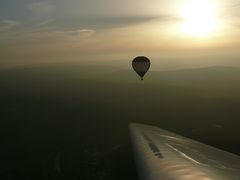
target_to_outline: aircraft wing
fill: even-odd
[[[139,124],[130,124],[130,131],[135,159],[140,180],[213,180],[233,180],[237,179],[240,180],[240,156],[235,155],[210,146],[190,139],[156,127]]]

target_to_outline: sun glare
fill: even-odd
[[[187,0],[181,9],[181,16],[183,19],[183,21],[180,28],[182,32],[190,36],[199,37],[207,37],[212,35],[218,31],[220,25],[217,12],[217,4],[212,0]]]

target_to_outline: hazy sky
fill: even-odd
[[[59,0],[1,0],[0,5],[0,65],[2,67],[16,64],[50,62],[55,61],[95,61],[123,65],[129,61],[129,58],[139,55],[148,55],[155,63],[157,68],[164,69],[191,67],[214,65],[240,65],[239,59],[240,31],[240,0],[130,0]]]

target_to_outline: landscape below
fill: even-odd
[[[53,179],[137,179],[135,167],[132,154],[128,128],[129,123],[134,122],[143,123],[160,127],[225,150],[240,155],[239,133],[240,117],[239,111],[240,103],[240,68],[228,67],[211,67],[161,72],[155,71],[150,71],[142,82],[131,69],[120,69],[108,66],[90,66],[78,64],[52,64],[50,65],[38,65],[0,70],[0,97],[1,119],[0,130],[1,134],[0,165],[0,179],[8,179]]]

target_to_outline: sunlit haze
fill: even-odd
[[[161,70],[207,66],[224,65],[231,66],[240,65],[238,52],[240,32],[239,28],[240,14],[238,1],[228,0],[166,0],[140,1],[134,0],[130,3],[127,0],[119,1],[102,0],[100,4],[95,0],[71,0],[67,1],[59,0],[31,1],[27,0],[2,0],[0,8],[0,46],[1,68],[6,67],[27,64],[61,62],[71,61],[89,63],[94,62],[128,68],[129,59],[138,55],[145,55],[152,59],[155,70]]]
[[[196,0],[187,0],[183,5],[181,12],[182,18],[183,16],[182,31],[187,34],[198,37],[203,37],[203,36],[207,37],[212,35],[220,30],[220,20],[218,12],[218,5],[216,2],[207,0],[200,0],[202,1]]]

